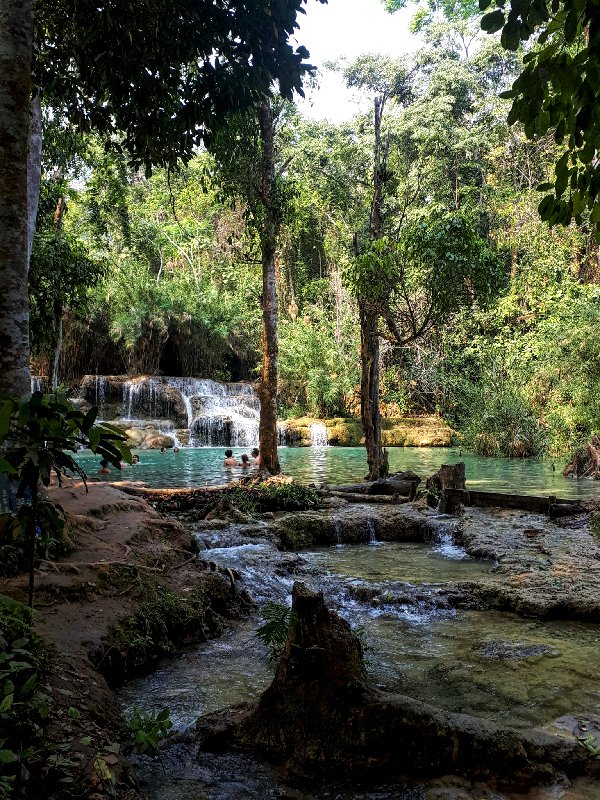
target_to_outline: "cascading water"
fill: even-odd
[[[168,385],[178,390],[183,400],[188,416],[188,426],[190,430],[190,444],[197,446],[228,446],[249,447],[257,444],[260,412],[260,404],[254,388],[250,384],[238,383],[224,384],[209,380],[202,380],[187,378],[168,378]]]
[[[319,422],[310,424],[310,429],[311,447],[328,447],[328,441],[327,430],[324,423]]]
[[[193,447],[231,447],[250,448],[258,445],[260,412],[260,401],[253,384],[240,382],[224,383],[212,380],[187,377],[145,376],[136,377],[88,375],[82,379],[80,398],[99,407],[99,419],[127,423],[126,428],[151,428],[172,437],[168,423],[172,423],[181,440]],[[327,429],[323,422],[313,422],[310,428],[311,444],[316,450],[329,447]],[[288,432],[284,423],[277,427],[278,445],[285,446],[288,442]]]
[[[98,408],[98,415],[99,419],[102,419],[104,415],[104,410],[106,399],[106,378],[103,376],[95,376],[95,404]]]
[[[367,521],[368,539],[368,543],[373,544],[377,543],[375,524],[374,519],[368,517]]]
[[[41,376],[35,376],[31,375],[31,393],[38,391],[43,392],[45,387],[45,378]]]

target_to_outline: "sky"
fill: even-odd
[[[344,56],[351,60],[364,53],[382,53],[399,57],[404,53],[412,51],[419,46],[419,40],[408,31],[408,23],[415,9],[406,9],[393,15],[388,14],[379,0],[329,0],[325,6],[316,0],[307,0],[306,15],[299,15],[300,29],[296,37],[298,43],[304,45],[310,52],[310,63],[320,68],[326,61],[333,61]],[[299,108],[304,115],[316,119],[328,119],[333,122],[340,122],[350,119],[359,109],[358,97],[346,89],[340,76],[323,70],[319,76],[319,91],[307,92],[307,100],[299,102]]]

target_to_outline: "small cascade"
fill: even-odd
[[[375,520],[372,518],[367,518],[368,544],[373,544],[377,543],[375,524]]]
[[[45,390],[45,385],[46,379],[41,376],[35,376],[31,375],[31,392],[33,393],[37,391],[44,392]]]
[[[98,418],[101,419],[104,417],[104,410],[106,402],[106,389],[107,381],[105,377],[96,375],[95,378],[95,404],[98,408]]]
[[[444,515],[440,515],[430,519],[425,531],[424,540],[433,543],[435,552],[447,558],[455,560],[464,560],[470,558],[465,549],[461,546],[455,543],[455,536],[457,525],[456,521]]]
[[[333,521],[336,540],[336,544],[339,546],[342,545],[341,522],[336,516]]]
[[[310,424],[310,429],[311,447],[327,447],[328,443],[327,430],[325,424],[320,422]]]

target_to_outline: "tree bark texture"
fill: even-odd
[[[360,299],[359,304],[359,309],[361,336],[361,419],[365,440],[368,468],[368,480],[375,480],[387,476],[388,472],[387,458],[382,447],[379,388],[380,343],[378,333],[378,312],[371,307],[368,300]]]
[[[30,392],[29,349],[29,323],[27,281],[28,261],[28,143],[30,120],[31,72],[33,19],[32,0],[0,0],[0,279],[2,297],[0,308],[0,390],[16,396]]]
[[[38,211],[41,179],[42,135],[42,120],[41,97],[39,91],[31,98],[28,151],[28,180],[27,191],[28,213],[27,221],[28,229],[28,250],[27,263],[29,267]]]
[[[272,110],[269,102],[265,99],[258,111],[262,149],[261,182],[261,192],[264,215],[260,235],[263,286],[262,291],[263,326],[262,333],[263,361],[259,395],[261,405],[259,427],[259,444],[261,468],[271,474],[280,473],[277,448],[277,394],[278,372],[278,306],[277,301],[275,259],[279,221],[277,202],[274,196],[275,166],[274,123]]]

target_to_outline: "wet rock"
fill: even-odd
[[[272,524],[271,531],[276,537],[282,549],[291,550],[299,550],[309,548],[315,545],[325,545],[366,542],[374,540],[387,541],[423,541],[434,536],[437,529],[448,525],[435,515],[408,504],[400,506],[394,505],[379,506],[353,504],[337,509],[287,514],[281,517]],[[459,524],[453,521],[454,526]]]
[[[545,657],[557,657],[561,654],[557,648],[551,645],[541,644],[533,644],[517,642],[496,641],[490,640],[483,645],[480,649],[480,654],[486,658],[502,660],[518,660],[531,659]]]

